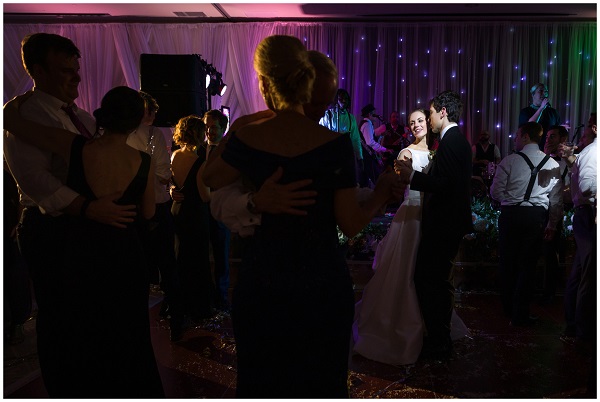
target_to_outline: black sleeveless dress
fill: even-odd
[[[190,169],[183,184],[174,183],[176,187],[184,196],[184,200],[180,202],[173,202],[171,211],[174,219],[175,239],[175,251],[178,273],[182,286],[184,306],[184,312],[194,320],[200,320],[211,316],[211,303],[214,290],[209,257],[209,204],[201,199],[196,180],[198,171],[205,159],[202,154],[194,163]]]
[[[233,296],[232,315],[237,355],[237,397],[250,398],[348,398],[347,382],[349,347],[355,300],[351,280],[345,259],[338,250],[338,238],[334,208],[334,194],[336,189],[355,187],[354,153],[349,136],[341,136],[306,153],[293,157],[286,157],[254,149],[241,142],[233,133],[221,158],[239,170],[258,188],[280,166],[284,167],[281,184],[308,178],[314,180],[310,187],[318,193],[315,204],[306,208],[307,216],[263,214],[261,225],[256,228],[251,247],[247,247]]]
[[[125,230],[78,217],[68,217],[65,247],[65,263],[57,272],[64,282],[62,323],[64,327],[65,375],[72,377],[72,397],[87,398],[148,398],[165,397],[151,342],[148,306],[149,288],[149,275],[135,224],[129,225]],[[86,139],[80,135],[73,140],[67,183],[69,187],[89,199],[96,199],[85,177],[82,156],[82,152]],[[136,175],[117,203],[122,205],[139,204],[146,185],[150,163],[150,156],[140,151],[142,162]]]

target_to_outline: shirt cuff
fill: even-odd
[[[38,205],[43,214],[47,214],[51,216],[57,216],[61,215],[63,210],[71,204],[79,195],[79,194],[68,187],[64,186],[57,190],[54,194],[40,201],[39,205]]]

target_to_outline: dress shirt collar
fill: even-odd
[[[445,134],[449,129],[453,127],[458,126],[458,124],[454,122],[451,122],[441,131],[440,136],[440,141],[442,140]]]
[[[526,154],[534,154],[540,151],[537,143],[529,143],[531,144],[524,145],[524,146],[521,151],[522,152]]]
[[[51,107],[56,109],[60,109],[64,106],[70,106],[66,104],[66,103],[42,90],[34,87],[33,91],[35,96],[36,96],[44,103],[51,106]],[[73,105],[73,109],[76,113],[77,107]]]

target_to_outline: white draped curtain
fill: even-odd
[[[140,89],[139,60],[142,53],[167,54],[199,54],[221,72],[228,89],[224,97],[212,96],[212,107],[229,106],[235,118],[264,108],[252,62],[254,50],[262,38],[274,34],[288,34],[300,38],[309,49],[318,50],[330,56],[340,71],[340,86],[351,92],[353,113],[358,114],[363,106],[372,102],[380,115],[387,116],[393,111],[399,111],[405,120],[409,112],[417,107],[427,107],[428,100],[439,92],[449,89],[460,92],[465,106],[460,125],[472,144],[481,130],[488,130],[504,156],[514,147],[509,136],[517,130],[519,110],[531,102],[529,88],[539,81],[549,86],[551,105],[558,110],[563,122],[571,126],[570,134],[596,110],[596,79],[597,47],[595,22],[560,22],[538,23],[509,22],[397,23],[259,22],[254,23],[214,23],[175,24],[125,23],[54,24],[4,24],[4,101],[31,88],[32,84],[21,63],[20,44],[23,37],[33,32],[51,32],[71,38],[81,51],[81,84],[78,105],[89,111],[98,108],[102,96],[114,86],[125,85]]]

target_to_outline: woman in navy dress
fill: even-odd
[[[337,225],[347,236],[353,236],[369,222],[380,207],[390,199],[394,173],[385,173],[371,196],[360,208],[356,200],[354,153],[349,137],[329,131],[304,115],[302,104],[309,102],[315,73],[303,44],[295,37],[276,35],[264,39],[257,48],[254,59],[261,92],[268,107],[276,112],[277,116],[263,123],[247,126],[228,136],[227,144],[213,151],[203,176],[207,185],[217,189],[232,182],[242,175],[257,189],[279,167],[283,168],[282,184],[303,179],[311,179],[309,189],[317,191],[315,203],[305,208],[305,216],[263,213],[261,224],[255,231],[252,250],[244,258],[244,269],[240,270],[233,298],[232,315],[237,352],[237,396],[253,398],[348,398],[347,378],[350,337],[354,308],[354,296],[351,279],[344,259],[337,249],[338,242]]]
[[[165,397],[151,343],[148,306],[149,276],[136,224],[153,217],[155,209],[153,181],[154,174],[150,155],[127,146],[127,135],[138,127],[144,112],[144,102],[137,91],[126,87],[115,87],[104,96],[100,108],[94,112],[98,127],[103,129],[103,135],[92,140],[62,129],[47,127],[19,118],[18,105],[27,100],[27,95],[10,102],[5,108],[4,128],[35,146],[51,151],[69,162],[67,185],[90,201],[111,194],[121,193],[115,203],[122,205],[137,205],[137,221],[120,228],[99,223],[85,218],[85,206],[81,210],[81,216],[66,216],[67,229],[63,244],[64,263],[57,267],[51,267],[60,278],[60,321],[55,324],[64,327],[64,336],[57,347],[72,357],[61,369],[61,374],[71,379],[72,385],[68,398],[140,398]]]

